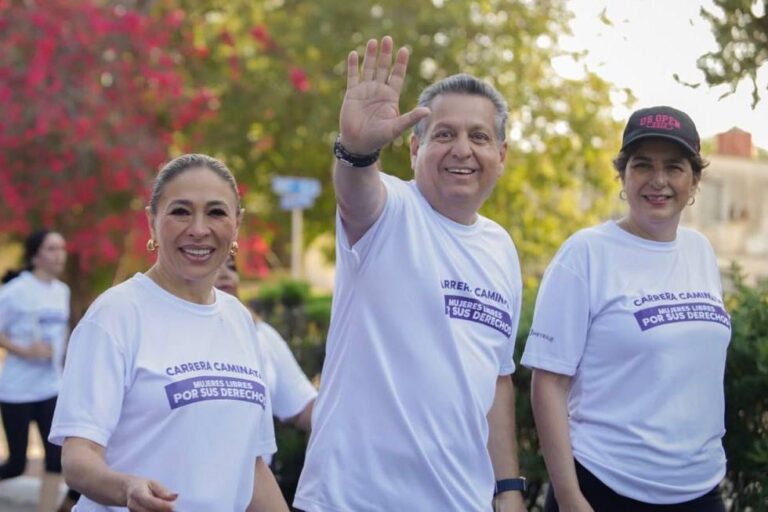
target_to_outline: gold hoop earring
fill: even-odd
[[[626,191],[622,189],[619,194],[619,197],[622,201],[626,201],[627,198]]]
[[[693,206],[691,205],[695,204],[696,199],[695,196],[691,196],[691,197],[687,203],[688,206]]]
[[[239,245],[237,241],[233,241],[231,245],[231,247],[229,253],[231,256],[235,256],[238,253],[239,249]]]
[[[157,250],[159,246],[159,244],[152,238],[151,238],[147,241],[146,248],[148,252],[153,252]]]

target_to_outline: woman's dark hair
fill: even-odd
[[[24,270],[34,270],[34,265],[32,261],[37,254],[45,239],[52,231],[44,228],[43,229],[39,229],[33,232],[25,239],[24,246],[24,257],[23,255]]]
[[[20,275],[20,272],[17,270],[7,270],[6,272],[0,280],[0,283],[5,284],[9,282]]]
[[[623,180],[628,161],[637,151],[642,142],[648,139],[641,139],[629,144],[622,152],[621,150],[613,161],[613,166]],[[691,164],[694,176],[700,180],[703,169],[709,165],[709,161],[705,160],[699,153],[687,153],[687,158]]]
[[[23,265],[21,269],[17,270],[8,270],[0,280],[4,284],[19,276],[22,270],[32,271],[34,268],[33,260],[48,235],[54,231],[44,228],[35,231],[26,237],[24,244]]]

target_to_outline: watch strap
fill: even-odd
[[[338,160],[352,167],[361,168],[368,167],[375,163],[379,159],[380,153],[380,149],[370,154],[362,155],[349,152],[341,143],[339,134],[337,137],[333,147],[333,153]]]
[[[495,496],[501,493],[509,491],[519,491],[523,492],[527,490],[527,483],[525,477],[520,477],[516,478],[512,478],[508,479],[497,480],[495,484],[494,495]]]

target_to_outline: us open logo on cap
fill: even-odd
[[[666,130],[677,130],[681,129],[681,124],[679,120],[672,116],[667,114],[659,114],[655,115],[648,115],[640,118],[639,125],[644,128]]]

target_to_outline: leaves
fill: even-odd
[[[726,434],[724,442],[729,461],[728,478],[734,486],[729,492],[734,500],[733,510],[763,510],[768,500],[768,477],[765,470],[768,466],[768,280],[752,286],[748,285],[738,267],[734,265],[731,271],[733,291],[726,296],[726,304],[732,316],[733,333],[727,361],[725,380],[726,408]]]
[[[412,53],[400,103],[401,113],[414,108],[420,90],[436,80],[457,72],[470,72],[492,82],[509,101],[511,132],[506,173],[482,211],[508,229],[521,249],[524,267],[529,274],[538,274],[564,238],[580,227],[597,222],[614,209],[618,190],[611,164],[622,127],[610,117],[610,86],[593,74],[582,81],[561,80],[549,63],[564,52],[557,47],[558,34],[568,33],[568,12],[563,1],[533,2],[501,0],[478,2],[423,2],[384,0],[371,4],[330,0],[270,2],[181,0],[196,45],[211,50],[205,58],[189,63],[190,81],[216,92],[219,107],[199,138],[185,137],[197,150],[221,155],[249,189],[248,210],[278,226],[273,247],[278,256],[288,261],[289,215],[279,210],[268,186],[273,175],[294,175],[319,178],[325,186],[315,206],[305,214],[305,230],[310,240],[333,229],[335,202],[330,177],[332,144],[339,127],[339,111],[346,84],[346,58],[352,48],[363,54],[366,40],[390,34],[397,45],[407,45]],[[381,153],[384,171],[406,178],[411,176],[406,133]],[[230,35],[231,44],[219,44],[222,32]],[[234,57],[240,65],[235,75],[229,65]]]
[[[0,2],[0,110],[6,113],[0,125],[0,231],[22,237],[34,227],[44,225],[63,232],[83,271],[115,265],[125,249],[125,234],[136,228],[127,212],[144,206],[131,200],[144,195],[158,165],[167,159],[173,131],[182,129],[202,117],[208,109],[209,91],[188,86],[179,70],[191,48],[174,38],[184,13],[172,9],[166,16],[155,18],[125,8],[92,1],[51,0],[44,2]]]
[[[714,10],[701,9],[701,16],[711,24],[713,33],[719,48],[714,51],[703,54],[697,61],[697,67],[703,71],[706,82],[711,86],[726,85],[730,88],[722,96],[732,94],[740,83],[747,80],[752,84],[752,108],[761,100],[761,89],[766,89],[766,84],[758,84],[758,73],[768,60],[768,0],[713,0]]]

